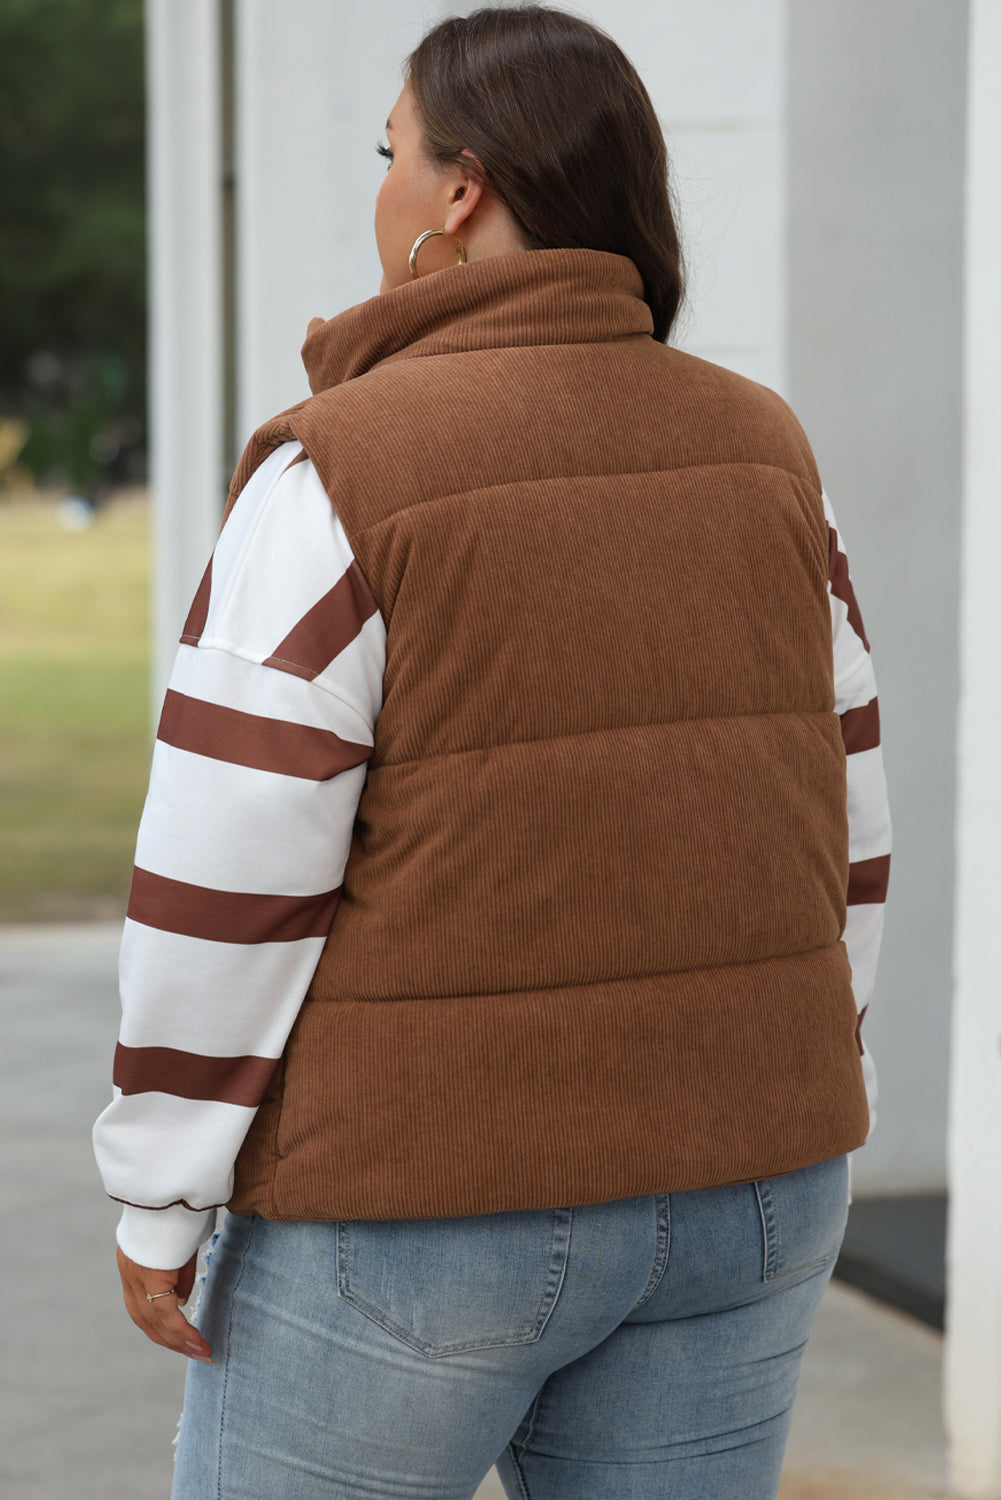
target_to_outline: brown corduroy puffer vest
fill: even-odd
[[[238,1161],[233,1209],[282,1220],[433,1217],[582,1203],[741,1181],[792,1170],[860,1145],[868,1125],[843,929],[848,860],[843,749],[834,705],[825,526],[815,465],[797,421],[774,393],[656,342],[633,264],[591,251],[546,251],[457,267],[392,291],[311,330],[303,351],[314,396],[256,433],[233,484],[237,490],[276,443],[299,439],[323,481],[388,628],[384,703],[338,912],[302,1012]]]

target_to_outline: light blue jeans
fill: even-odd
[[[190,1365],[172,1500],[358,1500],[362,1497],[468,1500],[495,1461],[509,1496],[537,1500],[770,1500],[776,1493],[801,1356],[843,1235],[848,1198],[845,1158],[751,1184],[586,1206],[436,1221],[279,1224],[229,1216],[211,1262],[197,1320],[213,1349],[214,1363]]]

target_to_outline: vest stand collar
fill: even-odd
[[[590,250],[561,249],[524,252],[451,268],[408,283],[351,308],[330,320],[312,319],[302,353],[313,395],[392,360],[481,349],[535,345],[595,343],[653,332],[652,314],[643,297],[642,279],[633,263],[624,257]]]

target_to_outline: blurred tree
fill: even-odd
[[[142,0],[1,0],[0,17],[0,414],[27,418],[31,430],[21,458],[37,474],[59,472],[81,488],[93,488],[118,455],[141,446],[145,423],[145,347],[146,343],[143,24]]]

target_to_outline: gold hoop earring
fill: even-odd
[[[432,229],[421,234],[415,242],[410,253],[409,262],[410,275],[412,279],[420,279],[421,274],[417,268],[417,259],[419,250],[425,241],[433,237],[444,236],[444,229]],[[457,264],[466,264],[467,259],[465,250],[460,238],[456,235],[456,256]]]

